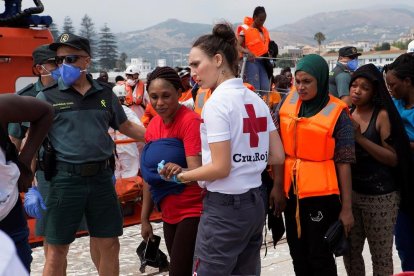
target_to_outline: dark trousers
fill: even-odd
[[[395,227],[395,242],[399,257],[400,257],[402,269],[404,271],[414,271],[414,219],[407,214],[407,213],[400,209],[397,217],[397,221]]]
[[[325,276],[337,275],[337,269],[333,255],[324,241],[323,237],[330,225],[338,220],[339,213],[341,208],[339,197],[338,195],[312,197],[299,200],[299,207],[301,230],[301,237],[298,239],[297,225],[295,217],[297,201],[294,195],[290,192],[290,197],[287,202],[287,206],[285,210],[285,214],[286,234],[291,256],[293,260],[294,269],[297,276],[307,275],[308,276],[314,275]]]
[[[193,268],[195,273],[199,276],[256,275],[259,273],[260,259],[260,250],[263,238],[262,234],[265,218],[265,208],[264,199],[266,196],[265,190],[261,187],[252,189],[243,194],[235,195],[231,195],[212,192],[208,192],[203,201],[203,212],[198,229]]]
[[[164,236],[166,243],[167,248],[170,258],[170,262],[169,275],[171,276],[192,275],[192,270],[193,258],[198,226],[200,219],[198,216],[193,218],[187,218],[176,224],[169,224],[165,222],[163,223]]]
[[[20,197],[19,197],[15,205],[8,215],[4,219],[0,221],[0,229],[6,233],[13,241],[16,247],[17,253],[25,268],[30,274],[30,266],[32,261],[32,257],[31,255],[32,251],[28,241],[29,231],[23,209],[22,204]]]

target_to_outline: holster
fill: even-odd
[[[43,154],[43,158],[42,166],[39,166],[44,170],[44,174],[45,180],[50,181],[56,174],[56,153],[53,147],[50,143],[49,139],[46,138],[43,143],[44,150]]]

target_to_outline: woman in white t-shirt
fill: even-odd
[[[238,70],[237,40],[231,27],[226,24],[217,24],[214,28],[212,34],[200,37],[194,44],[190,52],[189,59],[192,75],[201,88],[209,88],[214,92],[203,108],[201,130],[203,166],[193,170],[180,172],[181,168],[170,166],[162,172],[167,178],[177,173],[178,182],[198,181],[201,187],[207,190],[203,203],[203,212],[200,222],[197,236],[193,272],[202,275],[255,275],[260,264],[260,249],[262,241],[262,233],[265,217],[266,193],[261,187],[261,173],[268,164],[282,164],[284,160],[283,148],[268,108],[259,96],[243,86],[243,80],[236,77]]]

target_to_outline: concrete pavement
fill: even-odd
[[[142,274],[139,271],[139,259],[135,252],[138,245],[142,240],[140,233],[140,225],[136,225],[124,229],[124,234],[120,239],[121,248],[120,253],[120,275],[168,275],[168,273],[158,273],[158,269],[147,267],[146,273]],[[267,254],[265,257],[265,247],[263,246],[261,252],[262,260],[261,267],[263,276],[277,275],[286,276],[295,275],[294,273],[288,246],[285,239],[281,239],[275,250],[271,244],[270,233],[267,234],[268,246]],[[72,244],[69,252],[67,274],[69,276],[94,275],[98,275],[94,266],[90,258],[89,247],[89,237],[83,237],[78,239]],[[33,250],[33,256],[32,271],[31,275],[36,276],[42,275],[43,266],[44,266],[43,247],[38,247]],[[368,246],[366,243],[364,253],[364,257],[366,265],[366,275],[372,275],[372,268]],[[394,247],[393,261],[394,259],[394,273],[402,272],[399,258]],[[337,258],[338,272],[339,276],[346,275],[345,269],[343,263],[342,258]],[[153,223],[154,232],[162,237],[162,223]],[[162,239],[160,249],[167,254],[164,239]]]

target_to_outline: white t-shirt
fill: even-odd
[[[1,246],[0,253],[0,276],[6,276],[15,275],[22,276],[29,275],[19,258],[14,244],[10,237],[0,230],[0,242]]]
[[[266,168],[269,151],[269,132],[276,129],[268,108],[264,101],[257,95],[243,85],[242,79],[235,78],[226,81],[219,85],[203,107],[202,114],[201,134],[202,146],[202,161],[203,165],[211,163],[211,154],[208,144],[230,140],[231,144],[231,171],[228,177],[210,182],[208,181],[199,181],[201,187],[206,187],[208,191],[229,194],[239,194],[244,193],[253,188],[261,186],[261,173]]]
[[[0,150],[0,221],[4,219],[9,213],[12,209],[16,203],[19,195],[17,182],[20,176],[20,172],[16,164],[10,161],[6,163],[5,153],[1,147]]]
[[[140,167],[140,159],[139,148],[143,146],[144,143],[129,143],[125,144],[117,144],[116,146],[118,158],[116,158],[116,163],[115,178],[127,178],[131,177],[136,176]],[[126,114],[128,120],[138,125],[143,126],[142,122],[138,118],[136,114],[129,107],[122,105],[123,108]],[[115,132],[111,127],[108,132],[114,140],[126,140],[131,138],[123,134],[118,131]]]

